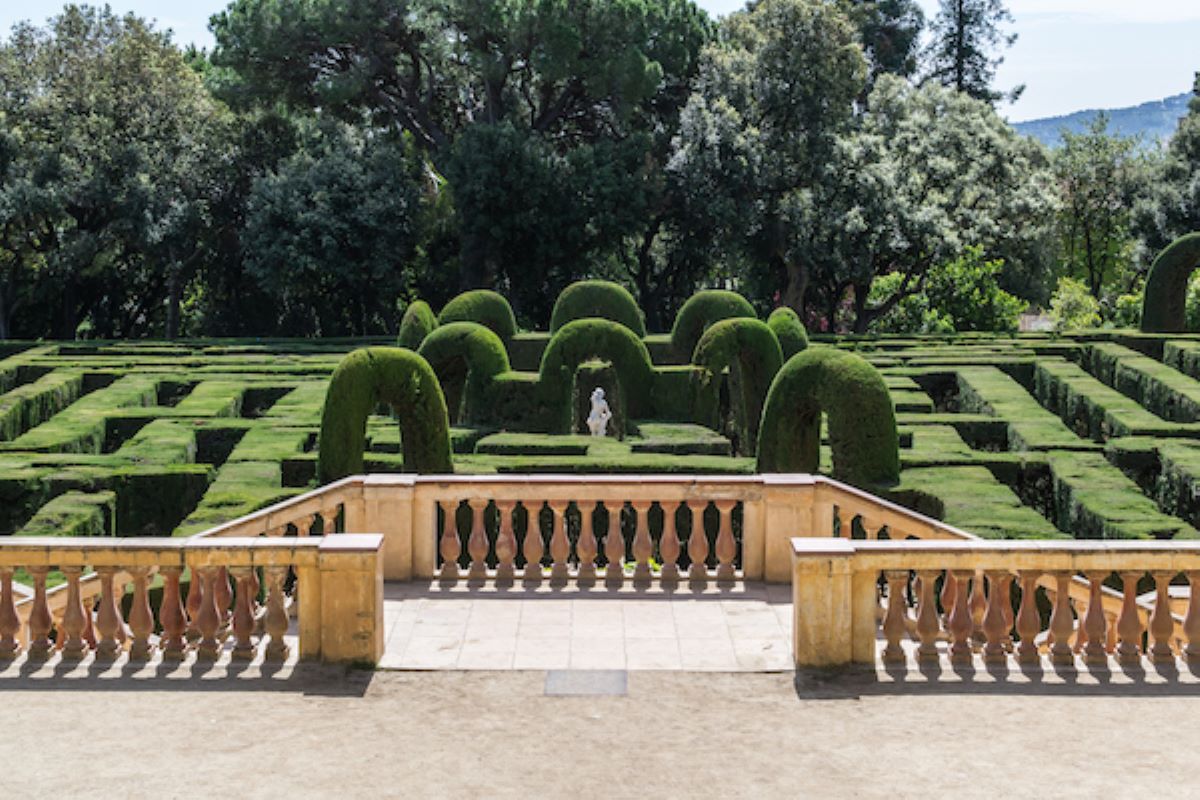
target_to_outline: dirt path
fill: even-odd
[[[1063,688],[889,693],[866,678],[841,678],[797,688],[788,674],[629,673],[628,696],[546,697],[543,672],[350,673],[306,667],[274,689],[266,679],[177,682],[86,678],[49,691],[44,684],[6,682],[0,698],[7,733],[0,749],[8,797],[194,797],[233,793],[242,798],[320,797],[625,798],[706,797],[916,797],[929,796],[1144,797],[1158,792],[1186,796],[1191,790],[1197,717],[1196,686],[1077,695]]]

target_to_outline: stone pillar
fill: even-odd
[[[319,553],[320,607],[320,656],[322,661],[376,665],[384,653],[385,637],[383,610],[384,561],[380,552],[386,547],[385,536],[371,534],[344,534],[322,540]]]
[[[793,649],[796,668],[844,665],[854,660],[855,651],[863,646],[855,648],[853,610],[856,604],[853,597],[851,564],[854,553],[853,542],[831,538],[795,538],[791,541],[793,574]],[[874,646],[874,587],[872,583],[870,596],[871,650]]]
[[[792,569],[790,540],[794,537],[832,538],[832,506],[827,503],[818,508],[815,502],[815,483],[812,476],[799,474],[763,474],[763,577],[767,582],[782,583],[788,582]]]
[[[436,569],[436,551],[438,535],[435,521],[419,527],[414,525],[414,519],[431,516],[417,514],[414,504],[416,475],[370,475],[363,478],[361,526],[359,530],[358,512],[351,514],[347,503],[346,532],[383,534],[383,572],[386,580],[409,580],[415,577],[433,577]],[[448,514],[457,505],[447,503]],[[429,501],[430,512],[434,501]]]

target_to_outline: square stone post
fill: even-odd
[[[385,642],[383,603],[383,560],[384,536],[377,534],[345,534],[322,539],[318,552],[320,623],[320,659],[328,663],[377,664],[384,652]],[[308,593],[307,589],[301,584],[302,603]]]
[[[793,575],[793,600],[794,606],[793,645],[796,668],[840,666],[865,658],[869,647],[863,636],[869,636],[871,657],[873,659],[874,619],[874,582],[869,583],[853,569],[855,549],[853,542],[844,539],[795,537],[791,540]]]
[[[764,538],[762,575],[767,582],[786,583],[792,575],[791,552],[789,542],[792,537],[816,535],[813,516],[815,483],[812,476],[801,474],[763,474]]]
[[[384,542],[383,551],[383,574],[386,580],[411,580],[414,576],[414,545],[413,498],[416,475],[366,475],[362,487],[362,504],[361,527],[358,531],[348,528],[348,532],[368,532],[382,534]]]

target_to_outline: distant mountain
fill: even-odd
[[[1125,136],[1141,136],[1144,143],[1150,146],[1165,143],[1175,131],[1179,120],[1187,113],[1188,103],[1192,96],[1189,92],[1132,107],[1108,110],[1110,132]],[[1073,133],[1083,132],[1101,110],[1086,110],[1066,115],[1015,123],[1014,127],[1019,132],[1037,139],[1049,147],[1055,147],[1061,144],[1061,133],[1064,129]]]

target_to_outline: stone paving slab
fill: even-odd
[[[722,587],[581,587],[471,585],[464,581],[447,582],[388,583],[385,588],[386,652],[379,668],[409,670],[662,670],[753,672],[783,671],[791,668],[791,587],[741,582]]]

